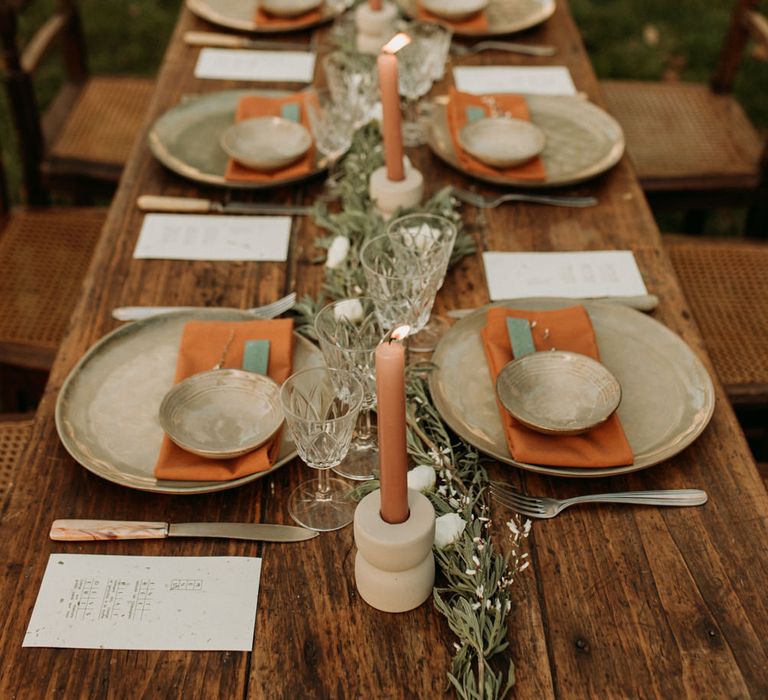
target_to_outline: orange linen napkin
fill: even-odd
[[[608,467],[633,464],[633,454],[616,413],[603,424],[584,434],[573,436],[551,436],[532,431],[519,423],[498,403],[510,451],[516,460],[541,465],[583,467]],[[557,310],[536,312],[495,307],[488,310],[487,324],[481,333],[488,363],[494,383],[500,371],[513,357],[506,325],[506,318],[510,316],[529,320],[533,326],[534,343],[538,352],[553,348],[577,352],[599,360],[597,344],[589,316],[582,305]],[[544,329],[549,331],[547,338],[543,339]]]
[[[461,92],[451,87],[449,94],[449,101],[447,109],[447,119],[450,133],[456,154],[462,167],[468,171],[491,176],[500,176],[523,180],[537,181],[546,179],[546,170],[540,157],[536,157],[520,165],[507,168],[497,168],[484,164],[463,150],[459,144],[458,135],[461,129],[468,123],[467,114],[467,107],[480,108],[488,115],[490,107],[483,102],[483,96]],[[521,95],[509,94],[498,94],[492,96],[501,111],[509,113],[515,118],[531,121],[525,98]]]
[[[305,104],[306,99],[315,99],[314,93],[299,93],[277,99],[256,95],[251,95],[241,98],[238,104],[235,115],[235,121],[239,122],[247,119],[266,116],[281,116],[281,109],[284,104],[295,103],[299,104],[301,112],[301,124],[311,131]],[[314,140],[307,153],[299,160],[283,168],[270,172],[261,172],[243,165],[230,158],[225,171],[225,179],[233,181],[252,182],[262,182],[278,179],[282,180],[299,177],[312,171],[315,158],[315,147]]]
[[[451,28],[454,32],[471,34],[487,32],[489,27],[488,18],[484,10],[464,20],[458,21],[452,21],[434,14],[425,9],[421,3],[418,3],[418,19],[422,21],[434,22],[443,24]]]
[[[268,339],[270,343],[268,375],[280,385],[292,372],[293,337],[293,320],[287,319],[266,321],[218,322],[194,321],[185,324],[181,340],[174,384],[194,374],[212,369],[219,360],[233,330],[234,335],[228,349],[223,368],[242,368],[245,340]],[[154,470],[156,479],[200,481],[222,481],[234,479],[271,468],[279,450],[280,431],[273,439],[256,450],[236,458],[217,460],[197,456],[180,448],[165,435]]]
[[[276,31],[282,27],[289,28],[293,28],[313,24],[319,22],[322,17],[322,4],[316,8],[296,17],[280,17],[267,13],[258,5],[255,15],[254,22],[258,28],[265,26],[272,28]]]

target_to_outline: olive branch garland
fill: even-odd
[[[517,515],[507,522],[509,532],[503,553],[491,538],[491,513],[488,501],[489,477],[475,448],[448,432],[430,397],[427,378],[429,368],[422,363],[418,369],[409,369],[406,384],[408,411],[408,451],[416,465],[427,465],[436,471],[437,489],[426,493],[439,517],[447,516],[462,529],[451,544],[433,549],[445,585],[434,588],[434,604],[457,639],[448,682],[461,700],[493,700],[503,697],[515,683],[514,663],[495,658],[507,649],[507,620],[512,606],[510,592],[515,576],[528,566],[528,553],[522,553],[522,545],[530,530],[530,521],[522,523]],[[340,235],[348,240],[348,253],[340,264],[327,268],[320,298],[303,297],[295,308],[297,330],[314,339],[313,318],[326,302],[363,295],[366,286],[358,255],[363,242],[385,230],[385,221],[376,213],[368,194],[369,173],[383,164],[382,140],[378,125],[373,122],[356,131],[351,148],[340,164],[340,175],[330,194],[340,199],[340,210],[331,212],[323,200],[314,204],[313,219],[330,235],[316,238],[315,245],[326,252]],[[474,239],[465,231],[449,188],[442,189],[417,211],[449,217],[457,226],[458,233],[450,264],[475,251]],[[378,487],[378,481],[368,481],[354,491],[357,499]],[[327,256],[321,255],[314,262],[323,263]]]

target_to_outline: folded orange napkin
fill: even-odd
[[[315,99],[315,95],[311,93],[298,93],[285,97],[273,98],[256,95],[251,95],[241,98],[238,104],[235,115],[235,121],[239,122],[248,119],[266,116],[281,116],[281,107],[286,104],[295,103],[300,106],[301,116],[301,124],[311,131],[305,104],[307,99]],[[230,158],[225,171],[225,179],[234,181],[251,182],[262,182],[277,179],[288,179],[301,176],[312,171],[315,159],[314,140],[307,153],[299,160],[283,168],[270,172],[262,172],[247,167]]]
[[[185,324],[181,340],[174,384],[194,374],[212,369],[219,360],[233,332],[223,367],[228,368],[242,368],[244,345],[247,340],[266,339],[270,341],[268,376],[280,384],[292,373],[293,337],[293,321],[289,319],[263,321],[219,322],[193,321]],[[272,466],[279,450],[280,431],[273,439],[256,450],[236,458],[218,460],[201,457],[186,451],[176,445],[165,435],[154,470],[156,479],[202,481],[225,481],[268,469]]]
[[[458,135],[462,128],[468,123],[467,107],[482,109],[487,115],[491,108],[483,102],[483,96],[461,92],[451,87],[449,94],[449,101],[447,109],[447,119],[450,133],[454,148],[462,168],[471,172],[492,176],[500,176],[523,180],[537,181],[546,179],[546,170],[540,157],[536,157],[520,165],[507,168],[497,168],[484,164],[463,150],[459,144]],[[497,94],[492,96],[501,111],[519,119],[530,121],[529,111],[524,96],[512,94]]]
[[[484,10],[464,20],[456,21],[452,21],[436,15],[430,12],[423,7],[421,3],[418,3],[418,19],[421,21],[435,22],[444,24],[450,27],[455,32],[478,33],[487,32],[489,27],[488,19]]]
[[[268,26],[277,30],[281,27],[290,28],[312,24],[320,21],[322,17],[322,4],[316,8],[296,17],[280,17],[267,13],[258,5],[254,19],[254,23],[259,27]]]
[[[617,414],[612,415],[605,423],[584,434],[573,436],[555,436],[538,433],[521,425],[498,403],[509,448],[515,460],[533,464],[578,467],[608,467],[633,464],[633,455]],[[599,360],[597,344],[589,316],[582,305],[550,311],[527,311],[495,307],[488,310],[487,324],[481,333],[487,359],[494,383],[500,371],[513,357],[506,325],[506,318],[510,316],[529,320],[533,328],[534,343],[538,352],[553,348],[577,352]],[[545,328],[549,333],[543,339]]]

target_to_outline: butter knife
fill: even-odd
[[[174,524],[161,522],[92,520],[82,519],[64,519],[53,521],[49,535],[52,540],[71,541],[133,539],[153,539],[173,537],[197,537],[222,538],[276,542],[298,542],[315,538],[319,533],[302,527],[256,523],[186,523]]]
[[[642,311],[652,311],[659,305],[659,299],[657,295],[647,294],[648,295],[626,296],[617,296],[597,297],[586,300],[602,301],[614,303],[636,309]],[[460,319],[465,317],[476,311],[478,307],[473,308],[454,309],[444,312],[450,318]],[[579,298],[573,297],[574,304],[578,302]]]
[[[190,46],[243,49],[255,49],[298,50],[309,51],[311,47],[307,44],[286,42],[271,40],[252,39],[240,36],[221,33],[193,31],[186,31],[183,38],[185,43]]]
[[[306,215],[312,212],[312,206],[291,205],[257,202],[231,202],[223,203],[212,200],[200,198],[178,197],[155,195],[140,195],[137,200],[137,205],[140,210],[147,212],[200,213],[237,214],[260,214],[283,215],[291,214]]]

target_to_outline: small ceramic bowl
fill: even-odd
[[[259,4],[262,9],[269,14],[279,17],[291,18],[302,15],[318,7],[322,4],[323,0],[259,0]]]
[[[279,398],[280,386],[267,376],[236,369],[220,369],[197,373],[176,385],[165,395],[159,410],[160,424],[173,442],[188,451],[206,458],[232,458],[256,449],[270,439],[282,425],[284,418]]]
[[[221,146],[228,155],[245,166],[264,172],[270,172],[287,166],[299,159],[307,152],[312,143],[312,136],[304,125],[279,117],[259,117],[238,122],[226,129],[221,138]]]
[[[608,369],[592,358],[576,353],[564,351],[544,351],[524,356],[507,364],[498,375],[496,383],[496,392],[502,404],[516,420],[535,431],[547,434],[564,435],[573,435],[586,432],[607,420],[618,407],[621,399],[621,388],[618,381]]]
[[[471,122],[461,129],[458,135],[459,144],[465,151],[487,165],[500,168],[517,166],[533,158],[543,151],[546,139],[544,132],[538,127],[528,121],[506,117],[488,117]]]
[[[422,5],[424,9],[433,14],[444,19],[452,21],[462,21],[478,13],[487,7],[489,0],[422,0]]]

